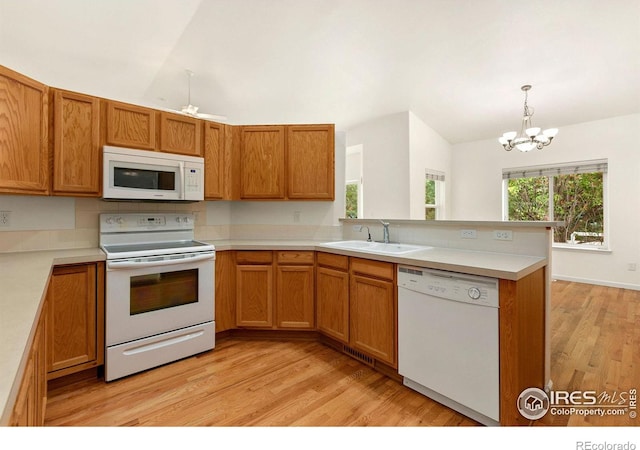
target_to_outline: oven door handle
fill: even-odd
[[[209,260],[215,258],[215,253],[208,253],[206,254],[189,257],[185,257],[177,259],[160,260],[152,261],[133,261],[129,260],[115,261],[107,261],[107,269],[120,269],[141,268],[159,266],[164,266],[173,265],[196,262]]]

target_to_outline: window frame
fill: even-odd
[[[425,169],[425,198],[426,196],[426,181],[430,180],[434,181],[435,195],[435,203],[432,204],[428,203],[424,203],[424,220],[444,220],[444,206],[445,184],[445,173],[430,169]],[[434,219],[426,219],[426,208],[435,209],[435,215]]]
[[[544,176],[548,178],[548,221],[555,221],[554,200],[555,176],[562,175],[585,173],[602,173],[603,191],[602,195],[603,209],[603,231],[602,244],[598,245],[572,244],[568,242],[558,242],[552,241],[552,247],[566,249],[590,251],[610,251],[610,230],[608,206],[608,159],[602,159],[547,165],[503,169],[502,198],[502,216],[504,221],[509,221],[509,197],[508,188],[510,179],[521,178],[530,178]],[[523,176],[510,176],[521,172]]]

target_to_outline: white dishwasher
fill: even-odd
[[[404,380],[405,385],[485,425],[499,425],[499,316],[498,279],[406,266],[398,266],[398,369]]]

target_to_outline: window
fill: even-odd
[[[346,207],[345,218],[358,218],[358,208],[359,204],[358,200],[359,186],[359,182],[352,182],[346,184]]]
[[[425,220],[431,220],[442,219],[443,212],[444,186],[444,173],[427,169],[425,179]]]
[[[561,221],[565,224],[554,228],[554,243],[563,246],[588,247],[603,247],[607,244],[606,210],[604,206],[608,164],[606,160],[600,160],[558,165],[508,169],[503,169],[504,193],[504,220]]]
[[[345,172],[346,184],[345,213],[345,218],[363,218],[363,202],[362,163],[363,145],[360,144],[352,146],[346,148],[346,163]]]

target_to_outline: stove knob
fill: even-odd
[[[115,220],[117,224],[122,225],[124,223],[124,219],[121,217],[117,217]]]
[[[480,298],[481,297],[481,293],[480,290],[476,287],[472,287],[468,289],[468,294],[470,298],[476,300]]]
[[[175,219],[177,223],[180,223],[181,221],[180,217],[176,217],[176,219]]]
[[[183,217],[183,219],[182,219],[184,223],[188,223],[189,222],[189,218],[187,217]]]
[[[105,221],[106,223],[110,225],[111,224],[113,224],[113,218],[111,217],[107,217]]]

